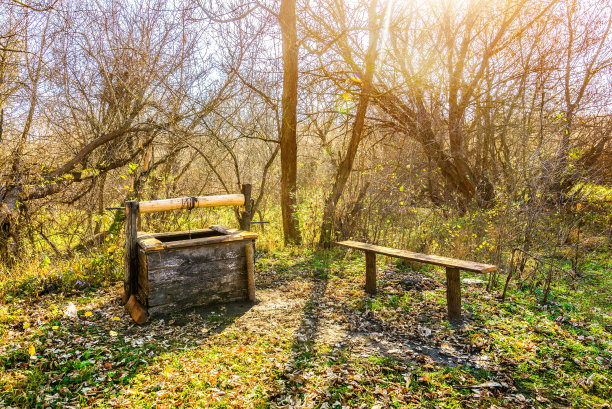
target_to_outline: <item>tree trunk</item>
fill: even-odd
[[[369,43],[365,61],[365,75],[363,75],[362,88],[359,98],[357,110],[347,151],[337,170],[332,191],[326,199],[319,243],[322,248],[329,248],[331,244],[333,235],[335,211],[338,202],[343,193],[349,176],[352,170],[355,157],[360,143],[363,137],[363,130],[367,111],[372,91],[372,83],[378,52],[378,43],[380,32],[377,22],[376,1],[372,1],[369,8]]]
[[[444,148],[436,136],[430,115],[425,107],[425,103],[421,95],[415,94],[414,99],[415,109],[414,111],[400,100],[398,97],[391,92],[379,93],[380,94],[375,100],[377,106],[385,112],[392,118],[400,124],[404,131],[407,130],[411,131],[407,137],[413,137],[421,146],[426,156],[430,160],[440,169],[440,173],[453,189],[461,194],[466,200],[473,197],[474,187],[464,183],[470,179],[461,174],[461,170],[457,166],[458,158],[453,158]]]
[[[0,188],[0,263],[5,264],[9,264],[10,258],[8,243],[10,238],[14,236],[15,222],[17,215],[19,196],[20,191],[16,188],[9,189],[5,187]]]
[[[301,238],[297,218],[295,212],[296,201],[297,165],[297,98],[298,76],[298,49],[296,18],[296,0],[282,0],[280,8],[279,21],[281,27],[284,71],[282,102],[282,116],[280,142],[281,166],[281,203],[284,237],[285,243],[300,244]]]
[[[94,237],[100,233],[102,223],[102,219],[104,215],[105,206],[104,205],[104,193],[106,178],[106,172],[100,175],[98,182],[98,198],[97,203],[98,207],[97,211],[98,219],[96,222],[94,230]]]
[[[0,109],[0,142],[2,141],[3,135],[3,125],[4,113],[4,109]]]

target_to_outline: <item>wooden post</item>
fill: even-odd
[[[243,184],[241,188],[241,192],[244,197],[244,209],[241,213],[240,222],[240,230],[246,231],[250,231],[250,223],[252,219],[252,204],[251,200],[252,184]]]
[[[254,262],[254,242],[248,241],[245,247],[246,253],[247,280],[248,290],[248,297],[250,301],[255,302],[256,300],[255,290],[255,286],[254,269],[255,271]]]
[[[448,318],[451,323],[455,324],[460,323],[462,319],[461,314],[461,299],[460,276],[460,271],[458,268],[446,267],[447,289],[447,296]]]
[[[125,246],[124,265],[125,269],[124,284],[124,291],[122,299],[124,305],[127,303],[131,295],[137,293],[138,262],[137,245],[137,227],[139,215],[139,205],[137,201],[127,201],[125,207]]]
[[[369,251],[365,251],[366,259],[366,284],[365,289],[367,293],[372,295],[376,294],[376,253]]]

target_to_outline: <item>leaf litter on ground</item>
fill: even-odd
[[[3,369],[1,377],[4,405],[144,406],[315,407],[416,407],[432,405],[439,407],[503,407],[592,406],[605,404],[610,389],[611,335],[562,315],[553,318],[536,306],[522,302],[500,304],[480,286],[464,293],[465,324],[457,328],[447,324],[443,278],[434,271],[427,274],[388,269],[381,272],[377,297],[363,294],[363,264],[352,259],[326,260],[326,274],[321,276],[320,260],[301,257],[291,261],[275,258],[258,260],[258,303],[233,311],[225,306],[155,321],[141,327],[134,325],[119,304],[119,286],[67,298],[51,294],[2,306],[12,319],[2,320],[0,351]]]

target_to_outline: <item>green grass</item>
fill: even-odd
[[[119,249],[64,263],[24,264],[22,274],[1,287],[0,350],[0,402],[19,407],[80,405],[88,406],[264,408],[288,405],[311,407],[420,407],[425,408],[488,407],[605,407],[612,395],[612,310],[609,290],[612,278],[609,248],[589,255],[582,264],[582,277],[565,277],[554,284],[548,305],[540,305],[538,292],[512,282],[506,303],[480,289],[464,290],[463,309],[470,318],[462,328],[454,328],[446,321],[443,276],[434,271],[426,272],[442,286],[428,291],[403,290],[396,276],[382,272],[395,263],[380,262],[379,292],[375,298],[364,295],[364,261],[361,254],[341,251],[315,252],[288,248],[257,253],[258,293],[263,302],[242,313],[230,314],[221,309],[201,315],[184,317],[176,323],[153,322],[141,327],[134,326],[117,303],[122,260]],[[453,363],[443,361],[449,350],[469,355],[469,359]],[[78,308],[77,320],[62,316],[70,301]],[[489,381],[502,386],[473,388]],[[87,276],[89,284],[81,287],[74,285]],[[52,290],[46,287],[51,280],[57,284]]]

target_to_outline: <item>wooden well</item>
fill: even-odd
[[[242,185],[242,194],[177,198],[141,202],[127,201],[124,208],[113,208],[125,210],[125,275],[122,302],[136,323],[141,324],[158,315],[216,303],[243,300],[255,301],[254,266],[254,243],[258,235],[247,231],[251,222],[251,185]],[[239,220],[242,231],[221,226],[212,226],[208,229],[163,233],[146,233],[137,231],[140,214],[183,209],[190,209],[215,206],[240,206]]]
[[[258,234],[212,225],[210,229],[153,234],[145,233],[138,233],[138,276],[135,294],[137,299],[148,312],[149,317],[167,313],[216,303],[243,300],[254,300],[253,259],[253,246]]]

